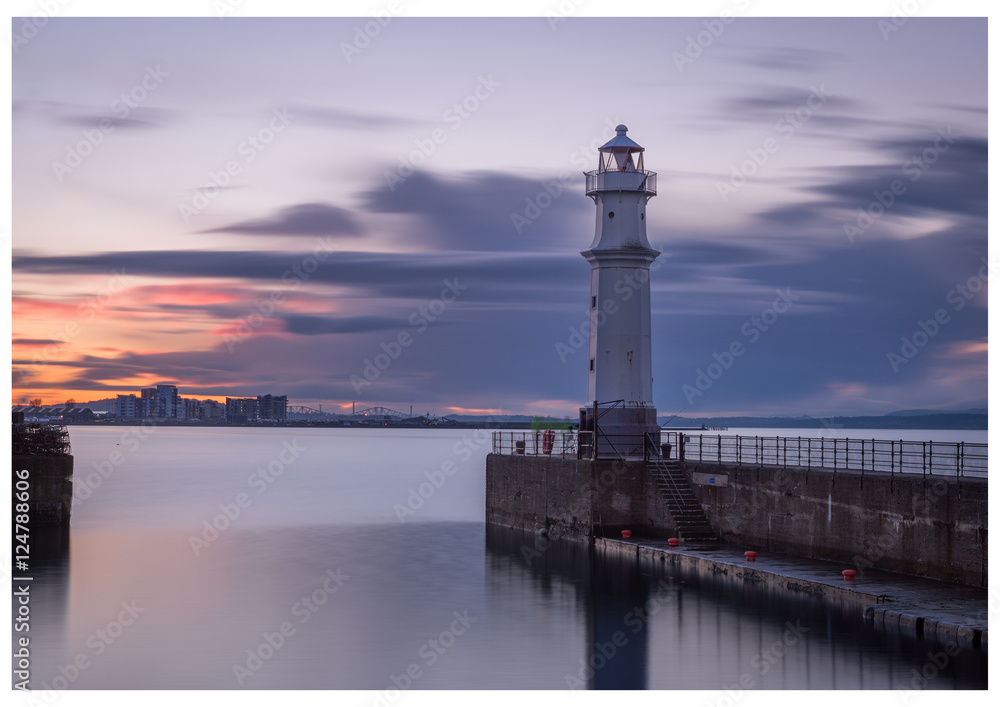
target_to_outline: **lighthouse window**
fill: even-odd
[[[589,362],[590,371],[594,371],[594,369],[595,359],[591,358]]]
[[[592,309],[596,309],[597,305],[597,298],[596,296],[592,296],[591,301],[591,305]]]
[[[643,220],[644,220],[644,213],[640,213],[640,219]]]
[[[608,213],[608,217],[609,219],[613,219],[615,215],[613,211]]]

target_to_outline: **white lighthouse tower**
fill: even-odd
[[[590,248],[581,253],[591,264],[590,318],[587,407],[581,410],[581,432],[591,431],[597,457],[642,455],[647,432],[655,444],[659,444],[659,428],[652,399],[650,265],[660,253],[651,247],[646,236],[645,214],[648,200],[656,194],[656,173],[644,170],[643,148],[627,136],[627,126],[617,125],[617,135],[599,149],[599,169],[586,173],[586,194],[594,199],[597,213],[595,236]]]

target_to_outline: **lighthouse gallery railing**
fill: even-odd
[[[656,173],[649,171],[644,172],[636,171],[604,171],[596,170],[585,173],[586,179],[586,192],[589,196],[592,192],[621,190],[632,191],[642,191],[652,196],[656,196]]]

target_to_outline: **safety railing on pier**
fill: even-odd
[[[563,458],[578,458],[577,432],[547,430],[534,430],[530,431],[493,431],[493,454],[521,455],[539,455]]]
[[[690,461],[717,462],[741,465],[870,472],[898,473],[966,477],[987,477],[988,445],[983,443],[801,437],[774,437],[693,434],[663,430],[663,440],[672,444],[672,457]]]

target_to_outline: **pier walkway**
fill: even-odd
[[[803,594],[840,605],[854,605],[865,620],[879,630],[935,639],[943,643],[952,641],[963,647],[987,649],[988,640],[989,595],[986,589],[912,576],[869,569],[859,573],[852,581],[841,576],[844,569],[857,569],[846,564],[795,557],[760,550],[752,563],[743,556],[746,549],[720,543],[686,543],[672,549],[665,540],[634,538],[629,539],[595,538],[595,547],[600,550],[622,554],[634,554],[637,559],[669,562],[683,570],[727,576],[778,590]]]

